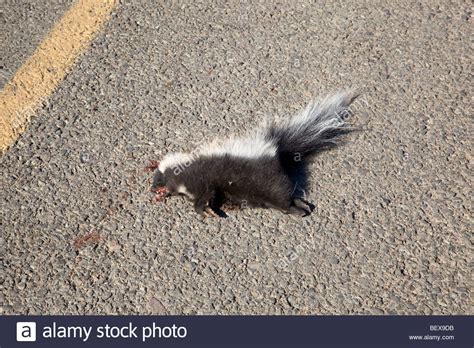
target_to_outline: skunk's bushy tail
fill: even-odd
[[[314,101],[308,104],[306,108],[288,120],[276,121],[267,129],[266,137],[273,140],[277,146],[279,155],[287,160],[291,157],[296,156],[304,157],[315,154],[336,144],[339,137],[344,134],[349,132],[353,129],[346,122],[347,117],[351,114],[350,105],[358,95],[353,91],[343,91],[318,101]]]

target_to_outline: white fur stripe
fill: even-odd
[[[184,153],[175,153],[166,155],[160,163],[158,168],[160,172],[164,173],[167,168],[187,167],[200,156],[223,156],[228,155],[241,158],[252,159],[277,156],[277,148],[273,141],[269,141],[264,138],[263,134],[257,133],[252,137],[250,136],[242,138],[238,138],[232,137],[223,141],[215,141],[199,148],[194,152],[188,154]]]
[[[271,157],[276,156],[277,148],[273,141],[266,140],[263,135],[258,133],[253,136],[249,136],[241,138],[230,138],[220,143],[212,143],[200,149],[198,154],[205,156],[220,156],[227,155],[244,158],[251,159],[265,157]]]
[[[172,168],[171,169],[181,166],[189,166],[195,158],[192,155],[184,153],[173,153],[165,156],[160,162],[158,169],[161,173],[164,173],[166,169]]]

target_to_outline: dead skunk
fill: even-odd
[[[340,136],[351,131],[345,119],[352,113],[349,106],[357,96],[354,92],[339,92],[322,100],[311,102],[305,109],[289,119],[277,120],[245,137],[232,137],[222,141],[218,140],[200,147],[192,153],[176,153],[166,155],[159,165],[154,176],[152,191],[169,196],[178,194],[188,196],[194,203],[194,209],[200,214],[208,213],[214,216],[227,216],[221,209],[223,204],[242,205],[253,207],[275,208],[288,213],[303,216],[309,215],[315,207],[305,199],[305,191],[307,187],[307,171],[308,163],[314,155],[337,144]]]

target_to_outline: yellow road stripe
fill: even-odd
[[[25,130],[29,120],[37,109],[54,90],[71,68],[78,56],[88,45],[117,4],[117,0],[77,0],[54,27],[48,35],[0,92],[0,152],[4,152],[9,146],[13,144],[21,133]]]

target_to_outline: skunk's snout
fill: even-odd
[[[151,190],[155,192],[158,188],[166,186],[166,180],[164,174],[157,170],[154,176],[154,177]]]

